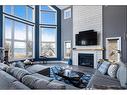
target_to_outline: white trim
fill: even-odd
[[[72,17],[71,14],[72,16],[71,8],[67,8],[69,9],[65,9],[64,12],[64,19],[67,19]]]
[[[79,53],[90,54],[94,54],[94,68],[97,68],[98,63],[99,59],[102,59],[103,55],[102,57],[103,52],[101,50],[99,51],[98,51],[94,50],[96,51],[86,50],[82,51],[78,50],[80,51],[76,50],[78,51],[74,50],[73,51],[73,58],[72,56],[73,61],[73,65],[77,65],[78,67],[78,61],[79,63],[78,56]]]
[[[49,8],[56,12],[57,12],[54,8],[48,5]]]
[[[111,38],[106,38],[106,59],[110,59],[109,58],[108,54],[109,56],[108,49],[108,43],[109,41],[107,40],[117,40],[117,44],[118,50],[120,50],[121,53],[121,37],[109,37]],[[119,63],[120,59],[120,54],[118,52],[118,60],[117,60]]]
[[[65,54],[65,49],[66,51],[65,46],[66,46],[65,43],[68,43],[73,44],[71,42],[71,40],[66,40],[68,41],[64,41],[64,59],[69,59],[71,57],[66,57]],[[70,48],[72,48],[72,44],[71,46]]]

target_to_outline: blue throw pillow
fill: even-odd
[[[98,70],[103,74],[107,74],[106,73],[111,63],[107,61],[105,61],[99,66]]]

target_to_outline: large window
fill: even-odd
[[[40,56],[46,56],[50,58],[55,58],[57,55],[57,18],[56,20],[57,16],[57,11],[50,6],[40,6]]]
[[[34,12],[34,6],[31,6],[19,5],[10,6],[12,5],[6,5],[8,6],[4,6],[4,13],[14,16],[20,18],[24,20],[27,20],[31,22],[34,22],[33,16]]]
[[[5,34],[4,39],[4,45],[5,49],[9,51],[9,60],[21,59],[28,58],[32,58],[33,56],[33,38],[34,26],[34,22],[33,24],[34,20],[33,17],[34,7],[32,6],[21,6],[15,5],[17,6],[4,6],[4,36]]]

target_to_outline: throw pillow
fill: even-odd
[[[24,70],[25,64],[23,62],[19,61],[17,62],[15,67],[23,68]]]
[[[109,66],[110,66],[110,62],[106,61],[104,61],[100,66],[98,69],[102,74],[106,74],[107,71]]]
[[[118,64],[111,64],[108,69],[108,75],[112,77],[113,78],[115,78],[117,73],[118,67],[119,67]]]
[[[24,70],[25,64],[23,62],[19,61],[17,62],[13,62],[11,65],[11,67],[16,67],[23,68]]]
[[[3,63],[0,63],[0,69],[5,71],[9,66]]]
[[[97,70],[100,66],[104,61],[104,59],[99,59],[97,66]]]
[[[14,63],[10,64],[10,67],[15,67],[16,63],[17,62],[12,62]]]

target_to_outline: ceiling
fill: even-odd
[[[60,10],[61,8],[61,10],[66,8],[70,6],[71,5],[56,5]]]

